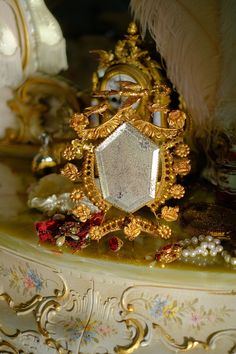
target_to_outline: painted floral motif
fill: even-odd
[[[153,317],[157,318],[161,318],[163,315],[163,310],[166,304],[167,304],[167,300],[163,300],[159,298],[155,300],[153,304],[150,308],[150,312]],[[147,306],[148,308],[148,305]]]
[[[92,319],[88,324],[84,324],[81,319],[75,319],[71,318],[71,322],[64,324],[64,328],[67,336],[68,337],[70,342],[75,341],[81,338],[81,344],[83,345],[87,345],[93,343],[99,343],[99,340],[104,338],[105,337],[110,337],[118,333],[117,329],[104,323],[100,321],[94,320]]]
[[[145,306],[154,320],[159,322],[163,321],[165,325],[172,323],[180,324],[187,323],[192,326],[193,329],[199,330],[211,323],[224,322],[226,317],[230,317],[235,310],[223,306],[219,308],[207,308],[203,305],[199,306],[199,302],[197,298],[189,301],[179,302],[171,298],[171,296],[163,297],[159,295],[149,301],[145,302]]]
[[[72,353],[80,352],[86,354],[95,353],[99,352],[101,347],[107,348],[107,353],[115,353],[114,348],[117,342],[122,346],[129,345],[133,337],[133,332],[127,326],[118,314],[120,310],[119,300],[115,297],[109,298],[104,298],[99,291],[95,290],[94,285],[83,294],[72,290],[62,304],[61,310],[55,313],[55,316],[45,318],[45,327],[54,340],[54,334],[60,331],[60,342],[62,346],[67,348]]]
[[[36,288],[36,291],[39,292],[42,288],[43,283],[41,279],[40,279],[38,275],[34,270],[30,269],[27,273],[26,277],[24,279],[25,287],[28,288]]]
[[[43,280],[41,275],[35,270],[30,268],[30,267],[27,263],[28,268],[24,269],[20,266],[13,265],[12,267],[4,267],[2,264],[0,267],[0,276],[7,277],[8,279],[10,288],[13,288],[20,292],[23,292],[24,295],[26,292],[33,291],[38,293],[45,287],[45,283]]]

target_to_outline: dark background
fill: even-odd
[[[129,23],[132,19],[129,7],[129,0],[49,0],[45,0],[46,4],[61,26],[63,33],[67,43],[67,54],[69,69],[65,72],[61,74],[77,85],[79,89],[85,90],[89,92],[91,88],[91,77],[94,70],[96,70],[97,62],[95,58],[89,51],[93,49],[105,49],[103,50],[113,49],[117,40],[123,38]]]

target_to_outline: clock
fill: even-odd
[[[151,85],[150,81],[146,74],[139,69],[133,65],[127,64],[118,64],[112,66],[108,68],[101,82],[100,89],[106,91],[119,91],[123,89],[123,84],[128,83],[132,83],[137,85],[138,89],[142,90],[143,89],[150,89]],[[108,97],[109,104],[112,110],[117,110],[123,105],[127,98],[128,97],[124,95],[115,94]],[[138,100],[132,105],[133,109],[137,109],[140,105],[140,99],[136,99]]]
[[[169,108],[170,98],[169,93],[165,95],[159,91],[159,88],[169,84],[165,78],[164,71],[158,60],[151,58],[149,51],[143,47],[143,43],[139,35],[136,24],[132,22],[129,26],[124,39],[117,42],[114,51],[110,51],[98,50],[93,52],[99,55],[99,65],[97,70],[93,76],[93,92],[98,99],[95,103],[99,103],[99,99],[105,99],[111,113],[98,119],[100,124],[106,121],[124,105],[129,97],[132,102],[132,108],[138,112],[143,120],[152,122],[155,125],[162,127],[167,127],[167,117],[165,111]],[[152,102],[151,107],[146,102]],[[147,91],[149,96],[147,98]]]

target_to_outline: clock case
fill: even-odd
[[[101,101],[101,96],[100,92],[116,91],[118,92],[107,96],[107,100],[110,106],[111,115],[115,113],[122,105],[128,95],[130,90],[139,88],[140,92],[147,90],[153,90],[153,100],[159,107],[166,108],[177,109],[179,105],[178,95],[174,90],[171,84],[165,74],[165,70],[162,68],[160,55],[155,51],[155,58],[150,56],[150,51],[143,47],[143,42],[140,37],[136,24],[133,21],[129,26],[124,39],[118,41],[113,51],[95,50],[91,52],[99,56],[98,70],[93,74],[92,81],[92,89],[94,98],[92,102],[93,106]],[[150,117],[150,108],[148,105],[148,97],[144,93],[132,107],[137,109],[138,114],[141,114],[143,120],[150,120],[154,124],[163,127],[167,127],[167,113],[164,109],[152,112]],[[163,84],[170,89],[167,95],[160,95],[159,89]],[[104,116],[100,122],[97,118],[97,124],[100,124],[109,119],[110,117]]]

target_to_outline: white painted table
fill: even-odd
[[[34,213],[28,211],[22,194],[31,177],[28,170],[21,164],[10,164],[3,158],[0,167],[1,174],[0,247],[0,353],[25,353],[44,354],[48,353],[99,354],[127,353],[148,354],[168,354],[184,351],[196,354],[204,353],[225,354],[236,353],[236,273],[227,269],[218,270],[213,268],[210,271],[172,264],[165,268],[151,267],[133,262],[122,262],[118,259],[113,261],[106,255],[99,258],[66,252],[60,253],[53,248],[38,244],[37,238],[33,231]],[[28,177],[22,178],[23,169]]]

